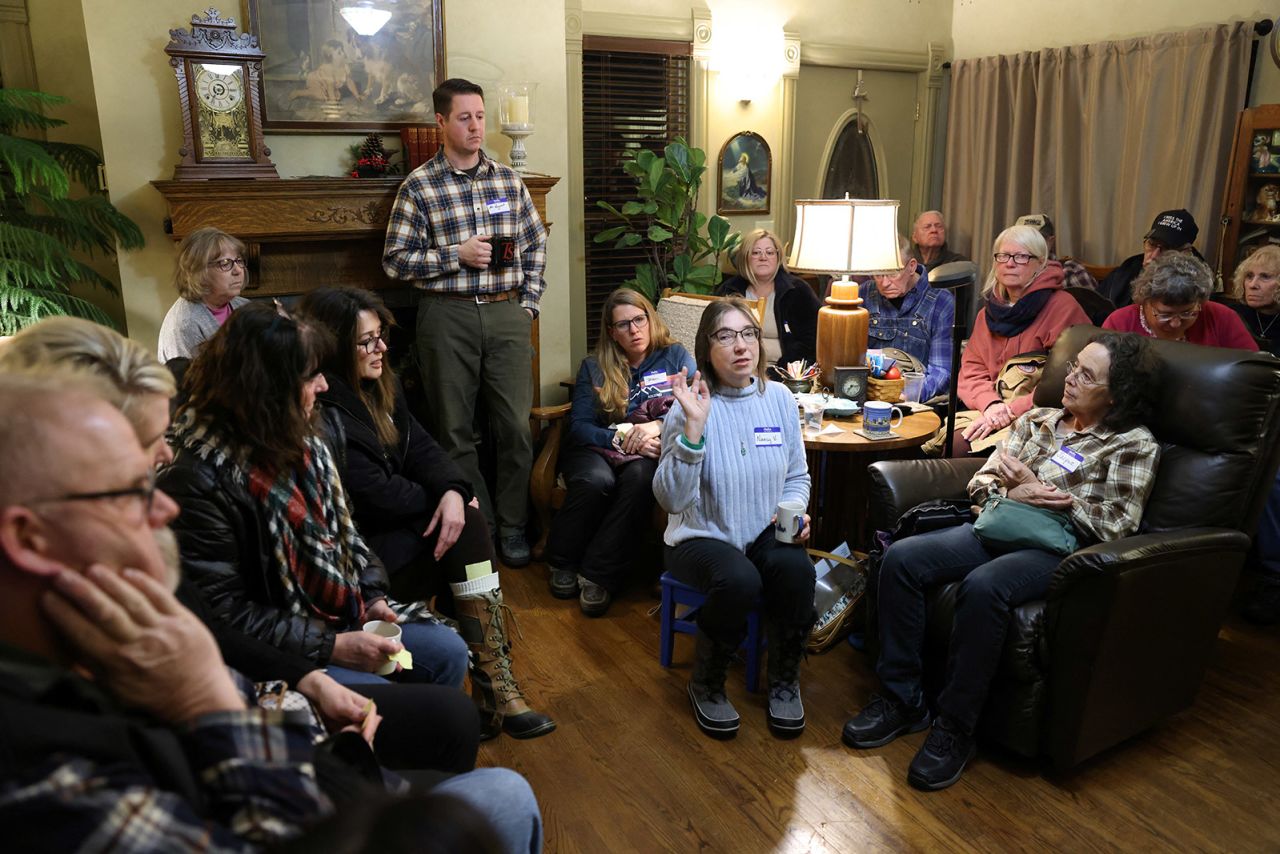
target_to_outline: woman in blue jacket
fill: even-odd
[[[600,331],[594,353],[583,360],[575,382],[566,445],[561,455],[561,470],[569,490],[564,504],[553,520],[547,548],[551,593],[560,599],[578,597],[581,610],[590,617],[605,614],[615,593],[624,585],[630,556],[651,515],[653,506],[652,480],[661,446],[661,414],[670,401],[671,377],[685,368],[691,375],[696,366],[686,349],[674,340],[652,304],[639,292],[621,287],[611,294],[602,310]]]

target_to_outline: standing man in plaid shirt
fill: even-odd
[[[416,335],[419,365],[429,406],[427,427],[467,476],[492,526],[496,526],[502,560],[509,566],[525,566],[531,556],[525,534],[527,491],[533,454],[527,416],[532,402],[530,332],[544,286],[546,232],[520,175],[482,152],[486,126],[482,88],[466,80],[455,78],[444,81],[433,93],[433,103],[444,138],[442,152],[410,174],[401,187],[389,219],[382,266],[390,278],[411,281],[424,292],[418,309]],[[473,426],[478,394],[487,409],[497,451],[497,499],[491,499],[479,469]]]

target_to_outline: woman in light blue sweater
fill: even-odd
[[[805,640],[814,621],[814,568],[802,545],[810,533],[807,514],[796,544],[777,542],[773,523],[778,502],[789,499],[808,505],[810,483],[794,398],[783,386],[766,381],[760,331],[750,307],[740,299],[728,298],[709,305],[701,318],[695,349],[699,372],[688,382],[684,370],[672,382],[676,401],[664,423],[661,456],[653,484],[655,498],[670,515],[665,535],[665,566],[679,580],[707,592],[707,601],[699,611],[695,668],[688,690],[698,725],[711,737],[730,737],[738,731],[739,716],[723,692],[727,667],[744,634],[747,614],[757,601],[764,601],[768,639],[769,727],[778,735],[796,735],[804,729],[804,713],[798,684],[799,664]]]

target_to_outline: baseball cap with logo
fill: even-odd
[[[1040,213],[1022,215],[1016,219],[1015,225],[1023,225],[1032,227],[1038,229],[1043,236],[1049,237],[1055,234],[1054,226],[1052,221],[1046,214]]]
[[[1198,227],[1190,212],[1184,209],[1163,211],[1155,217],[1151,229],[1143,238],[1158,241],[1171,249],[1188,245],[1194,242],[1198,234]]]

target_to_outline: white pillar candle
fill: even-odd
[[[529,103],[527,95],[511,95],[504,100],[504,109],[507,123],[513,125],[529,125]]]

